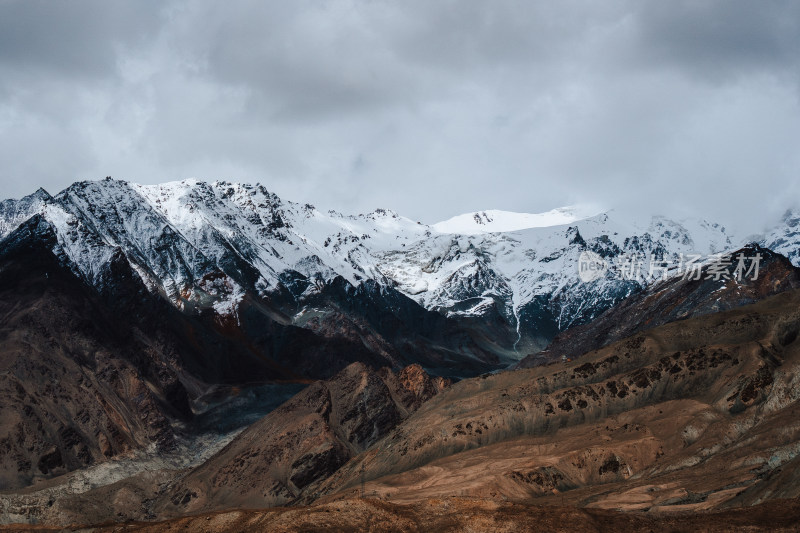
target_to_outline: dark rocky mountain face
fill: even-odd
[[[376,368],[387,366],[397,369],[417,362],[434,374],[455,377],[471,376],[503,367],[491,341],[493,323],[456,316],[450,317],[428,310],[395,289],[367,280],[354,286],[341,277],[335,277],[329,281],[318,281],[313,291],[307,290],[315,282],[297,273],[291,277],[287,274],[281,290],[264,297],[248,293],[237,308],[237,320],[222,321],[241,339],[282,366],[305,378],[328,378],[352,362],[361,362]],[[276,329],[291,331],[293,337],[287,338]]]
[[[199,183],[186,187],[185,196],[175,199],[171,189],[163,197],[138,186],[113,180],[77,183],[53,198],[43,191],[23,200],[4,202],[0,217],[9,229],[29,215],[45,220],[55,233],[47,245],[72,272],[100,293],[116,294],[130,284],[147,287],[151,302],[158,299],[180,311],[183,316],[164,310],[164,305],[156,305],[168,317],[164,322],[187,341],[215,345],[215,354],[205,347],[198,356],[185,362],[186,371],[208,382],[329,377],[353,361],[398,368],[416,361],[441,374],[474,375],[500,366],[497,347],[492,337],[508,331],[507,323],[449,317],[425,308],[389,284],[369,279],[347,280],[322,262],[304,236],[291,233],[291,217],[314,218],[313,208],[287,205],[261,187]],[[126,279],[107,278],[112,258],[118,269],[132,272]],[[351,220],[341,217],[323,221],[323,232]],[[357,267],[353,254],[349,254],[343,272]],[[367,217],[365,224],[374,224],[374,218]]]
[[[97,274],[114,254],[121,254],[146,288],[186,314],[214,316],[273,362],[280,359],[294,339],[304,335],[270,325],[295,326],[315,331],[299,344],[325,362],[316,368],[304,367],[312,358],[302,357],[301,373],[327,377],[353,360],[400,366],[417,360],[434,372],[466,376],[518,361],[523,355],[543,349],[558,332],[589,321],[648,283],[646,279],[622,280],[609,276],[586,285],[577,280],[577,265],[581,252],[592,251],[613,263],[629,253],[671,260],[686,252],[710,253],[730,248],[732,240],[723,227],[701,221],[675,222],[658,216],[643,225],[605,214],[583,218],[574,208],[560,210],[559,221],[575,219],[575,224],[541,227],[512,224],[521,231],[476,234],[472,223],[449,230],[416,223],[384,209],[365,215],[348,216],[282,200],[262,186],[222,182],[206,183],[192,180],[148,186],[110,179],[78,182],[53,197],[42,190],[20,201],[6,200],[0,207],[0,236],[5,236],[27,217],[39,214],[52,224],[58,237],[53,249],[71,263],[70,268],[89,284],[103,290]],[[272,346],[257,334],[267,328],[276,342]],[[492,223],[486,213],[481,213],[479,226]],[[330,355],[348,345],[351,355]],[[527,216],[501,212],[520,222]],[[315,344],[322,335],[324,347]]]
[[[564,357],[574,359],[584,354],[645,330],[674,321],[731,309],[756,302],[764,298],[784,291],[800,288],[800,270],[785,257],[754,244],[730,254],[736,258],[740,253],[747,257],[755,257],[757,253],[761,257],[758,277],[746,276],[739,280],[733,278],[734,262],[726,267],[725,276],[718,279],[709,273],[709,267],[704,267],[698,279],[675,277],[654,285],[625,299],[589,323],[571,328],[557,335],[546,350],[529,356],[518,363],[517,368],[527,368],[560,360]]]
[[[346,216],[283,200],[259,185],[187,181],[148,186],[110,179],[75,183],[54,197],[41,190],[21,200],[7,200],[0,205],[0,235],[6,235],[29,216],[42,216],[52,225],[57,236],[52,249],[88,284],[103,292],[103,283],[97,276],[113,256],[126,263],[149,291],[204,326],[191,335],[227,336],[244,348],[245,358],[262,359],[262,365],[243,365],[251,377],[329,377],[352,361],[398,367],[418,361],[433,373],[463,377],[506,366],[547,346],[559,332],[590,321],[652,282],[644,278],[628,280],[609,275],[585,284],[576,278],[580,253],[593,252],[612,265],[629,255],[672,260],[687,252],[710,253],[728,249],[733,241],[722,226],[701,221],[678,222],[655,216],[646,226],[603,214],[558,227],[530,228],[516,232],[476,234],[443,233],[381,209],[367,215]],[[203,368],[190,367],[192,374],[208,370],[232,383],[239,360],[225,357],[206,360]],[[793,218],[788,216],[780,230],[764,238],[790,251],[794,243]]]
[[[318,310],[295,323],[326,338],[341,339],[364,344],[380,357],[356,359],[376,367],[387,366],[397,368],[417,362],[434,374],[455,377],[471,376],[502,367],[491,341],[493,327],[501,328],[504,324],[494,326],[491,321],[475,320],[457,316],[447,316],[425,308],[396,290],[368,280],[354,287],[341,278],[336,278],[320,291],[306,298],[302,305]],[[340,364],[327,366],[333,369],[341,368]]]
[[[0,485],[4,489],[25,486],[36,480],[64,473],[152,443],[162,448],[170,448],[174,436],[169,421],[190,417],[188,395],[178,376],[180,366],[171,351],[160,346],[157,338],[144,337],[94,290],[87,287],[59,262],[46,245],[53,237],[48,225],[39,219],[34,219],[15,233],[4,244],[0,258],[0,426]],[[110,276],[117,266],[112,262],[108,267]],[[121,305],[130,295],[122,295]]]

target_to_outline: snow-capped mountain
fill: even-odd
[[[381,272],[397,283],[400,290],[414,297],[425,306],[447,313],[482,315],[495,307],[515,328],[514,349],[528,351],[543,348],[555,332],[590,320],[624,297],[640,289],[663,272],[649,269],[651,258],[676,263],[681,256],[695,253],[705,256],[731,248],[733,241],[721,226],[700,221],[679,223],[657,216],[644,225],[626,221],[612,212],[572,221],[567,224],[527,228],[511,232],[465,235],[431,233],[426,239],[382,256]],[[578,263],[581,252],[592,251],[611,264],[635,257],[642,264],[629,276],[623,276],[619,269],[612,268],[602,277],[586,284],[578,277]],[[516,223],[523,225],[535,217],[524,217]],[[476,221],[483,214],[475,214]]]
[[[22,222],[38,213],[51,225],[57,237],[56,250],[89,285],[103,284],[99,275],[112,256],[121,252],[147,287],[187,313],[212,308],[217,315],[238,320],[243,300],[269,302],[273,318],[287,324],[320,330],[342,307],[343,294],[392,300],[395,291],[426,309],[480,329],[482,346],[508,362],[543,348],[558,332],[590,320],[624,298],[662,276],[664,264],[674,265],[690,254],[705,256],[730,250],[741,244],[720,225],[699,220],[675,221],[660,217],[642,222],[620,214],[570,206],[538,215],[491,211],[462,215],[429,227],[382,208],[365,215],[346,215],[284,200],[259,185],[188,180],[157,185],[141,185],[110,179],[76,183],[54,197],[41,190],[21,200],[0,203],[0,239],[8,235]],[[788,218],[783,228],[765,236],[766,247],[773,243],[797,261],[797,218]],[[585,283],[578,275],[578,263],[583,252],[593,252],[610,266],[604,275]],[[345,287],[335,304],[321,297],[335,283]]]
[[[45,203],[53,199],[44,189],[40,188],[34,193],[19,200],[11,199],[0,201],[0,239],[4,238],[22,223],[35,214],[42,212]]]
[[[785,213],[782,218],[781,224],[773,228],[762,237],[760,243],[764,246],[789,258],[795,266],[800,266],[800,212],[790,210]]]

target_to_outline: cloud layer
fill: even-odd
[[[648,212],[700,215],[753,228],[800,199],[800,3],[786,1],[491,1],[230,1],[0,1],[0,197],[24,196],[40,185],[54,192],[76,180],[113,176],[146,184],[190,177],[260,182],[284,197],[344,211],[365,211],[384,206],[429,223],[463,212],[491,208],[533,212],[575,202],[633,206]]]

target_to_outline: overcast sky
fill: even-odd
[[[192,177],[207,180],[258,181],[285,198],[347,212],[366,212],[382,206],[427,223],[481,208],[537,212],[576,202],[635,205],[654,212],[693,214],[753,226],[800,200],[800,1],[579,1],[429,0],[157,2],[0,0],[0,197],[19,197],[42,185],[53,194],[74,181],[107,176],[148,184]]]

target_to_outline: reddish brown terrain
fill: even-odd
[[[393,432],[339,470],[319,488],[324,502],[354,496],[364,469],[368,493],[403,504],[451,495],[519,501],[563,502],[585,507],[638,511],[686,511],[756,504],[770,499],[800,497],[800,483],[795,475],[800,441],[800,342],[800,290],[775,296],[748,307],[665,325],[590,353],[576,361],[463,381],[431,400]]]
[[[441,378],[432,379],[416,364],[396,374],[386,369],[376,372],[360,363],[354,363],[329,380],[316,382],[244,431],[225,448],[170,489],[155,511],[157,515],[171,515],[230,507],[258,507],[280,505],[292,502],[332,474],[353,456],[366,450],[405,419],[425,401],[442,391],[449,383]]]
[[[396,376],[353,365],[331,381],[311,387],[249,429],[203,465],[146,489],[145,478],[129,479],[80,495],[81,512],[70,515],[73,523],[84,517],[94,522],[123,517],[140,519],[143,496],[160,517],[220,511],[159,526],[136,525],[131,528],[177,527],[201,530],[238,530],[246,524],[271,530],[301,531],[319,528],[360,530],[372,522],[377,530],[445,529],[469,523],[477,531],[525,528],[534,523],[550,524],[551,530],[600,530],[610,523],[614,529],[670,531],[695,528],[726,530],[754,526],[790,530],[796,522],[800,482],[796,476],[800,438],[800,291],[789,291],[745,307],[663,325],[589,353],[577,361],[462,380],[431,397],[412,413],[415,402],[441,389],[416,369]],[[311,505],[255,512],[228,511],[271,506],[282,503]],[[363,479],[367,501],[357,500]]]
[[[173,445],[174,433],[169,420],[188,418],[190,409],[187,391],[178,379],[180,368],[172,346],[162,338],[145,339],[141,332],[119,317],[102,297],[82,284],[36,241],[21,238],[22,245],[15,248],[7,246],[0,258],[0,432],[0,490],[16,489],[153,444],[162,449],[169,449]],[[120,293],[114,297],[125,307],[136,294]],[[18,231],[37,231],[35,223]],[[128,311],[135,316],[137,309],[131,304]],[[117,266],[113,261],[106,269],[112,270]]]
[[[4,266],[8,278],[26,282],[0,285],[0,290],[24,296],[25,305],[0,304],[4,318],[3,436],[4,491],[0,493],[0,525],[21,522],[51,526],[115,523],[107,529],[233,531],[256,529],[283,531],[340,530],[549,530],[792,530],[798,518],[800,431],[800,294],[796,269],[780,256],[769,256],[758,283],[666,283],[631,299],[594,322],[563,334],[550,349],[574,355],[574,360],[491,374],[453,383],[430,376],[417,364],[396,372],[355,362],[326,381],[317,381],[237,435],[207,435],[186,445],[176,406],[189,409],[188,392],[177,385],[178,361],[164,361],[164,354],[179,353],[180,341],[158,346],[141,342],[130,322],[97,313],[106,305],[62,273],[56,264],[40,263],[34,268],[10,262]],[[194,413],[195,422],[227,427],[236,410]],[[239,386],[226,388],[222,398],[245,394]],[[34,485],[24,474],[38,468]],[[213,408],[214,392],[201,396]]]
[[[353,363],[329,380],[315,382],[242,432],[220,451],[209,458],[200,446],[182,447],[170,454],[158,454],[154,457],[126,457],[86,470],[44,481],[28,488],[0,493],[3,522],[18,522],[68,524],[74,522],[155,518],[159,516],[172,516],[214,509],[281,505],[294,502],[354,456],[368,448],[410,415],[426,401],[450,385],[447,379],[430,377],[417,364],[395,373],[386,368],[376,371],[360,363]],[[181,468],[182,455],[198,455],[197,468]],[[212,440],[207,443],[218,448],[218,444]]]

